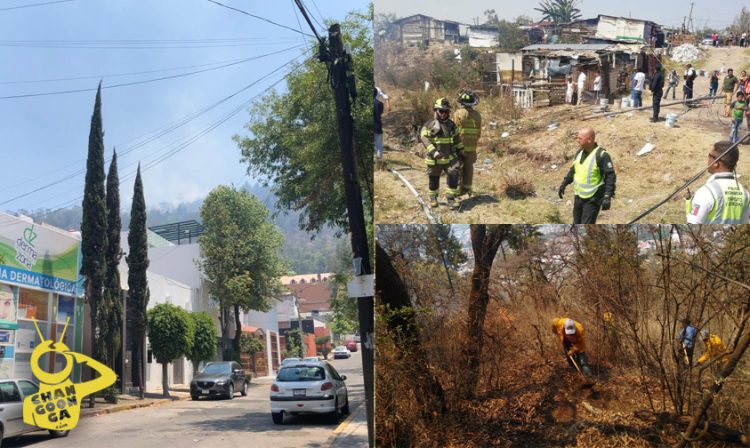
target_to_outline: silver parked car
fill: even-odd
[[[314,362],[310,361],[281,367],[275,381],[272,385],[270,395],[272,419],[275,424],[282,424],[285,414],[293,415],[302,414],[328,414],[334,423],[339,421],[341,416],[349,414],[348,390],[345,383],[346,375],[340,375],[332,365],[325,361]]]
[[[38,384],[30,380],[24,379],[4,379],[0,381],[0,444],[5,439],[14,437],[31,432],[45,430],[36,426],[26,424],[23,419],[23,402],[26,397],[37,393],[39,389]],[[69,430],[59,431],[49,429],[49,433],[54,437],[64,437],[68,435]]]

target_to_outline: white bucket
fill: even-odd
[[[665,127],[672,128],[676,125],[678,118],[678,114],[674,113],[670,113],[666,115]]]
[[[600,106],[605,107],[607,107],[609,104],[609,100],[605,98],[599,100]]]
[[[630,98],[628,97],[622,97],[621,103],[622,107],[622,108],[626,108],[630,106]]]

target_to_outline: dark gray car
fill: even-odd
[[[191,399],[196,400],[202,395],[217,396],[215,395],[225,396],[232,400],[235,392],[239,391],[242,396],[246,396],[249,381],[239,363],[231,361],[229,362],[213,362],[206,364],[202,370],[191,380],[190,387]]]

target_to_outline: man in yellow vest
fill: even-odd
[[[591,375],[591,371],[588,362],[586,353],[585,330],[581,324],[571,319],[564,317],[553,319],[552,324],[552,330],[559,338],[563,346],[570,368],[578,367],[584,375]]]
[[[611,159],[607,151],[602,148],[596,143],[594,130],[590,128],[584,128],[579,131],[577,139],[581,149],[576,155],[572,166],[558,189],[559,198],[562,199],[567,185],[573,182],[575,198],[573,213],[573,224],[595,224],[600,210],[609,210],[611,206],[611,200],[615,193],[616,183],[616,176]]]
[[[480,113],[473,108],[479,103],[478,97],[473,92],[467,91],[461,91],[458,96],[458,103],[463,107],[454,114],[453,119],[459,131],[460,136],[464,145],[464,151],[463,168],[461,174],[461,194],[471,195],[473,182],[474,164],[477,159],[477,143],[480,137],[482,119]]]
[[[708,157],[709,166],[708,171],[711,175],[706,183],[696,191],[692,198],[687,199],[686,206],[687,224],[748,224],[750,216],[750,195],[747,189],[740,184],[734,171],[739,157],[739,151],[736,145],[722,157],[718,157],[734,144],[728,141],[720,141],[715,144]]]
[[[463,151],[464,147],[456,125],[449,117],[450,113],[450,104],[448,98],[438,98],[433,107],[436,116],[423,126],[420,133],[421,140],[426,149],[425,162],[427,166],[429,185],[430,204],[433,208],[438,206],[438,199],[440,175],[445,171],[447,179],[446,197],[448,207],[452,210],[456,210],[459,205],[455,199],[459,192],[460,161],[463,157]]]
[[[696,367],[701,365],[716,357],[721,357],[719,363],[726,363],[728,359],[728,352],[727,348],[721,340],[718,335],[711,334],[706,330],[702,330],[700,334],[706,348],[703,355],[697,360]]]

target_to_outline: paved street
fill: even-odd
[[[177,401],[164,405],[126,411],[83,419],[67,438],[51,440],[46,433],[39,432],[4,442],[2,446],[13,447],[121,447],[135,448],[198,447],[267,447],[280,448],[303,447],[307,448],[324,447],[337,426],[326,422],[325,417],[311,416],[287,417],[284,426],[274,425],[271,420],[269,395],[270,381],[263,384],[251,384],[247,397],[241,397],[238,393],[233,400],[219,399],[202,399],[198,401]],[[350,359],[330,361],[342,375],[346,375],[352,412],[356,411],[364,401],[364,389],[361,362],[361,351],[357,351]]]

